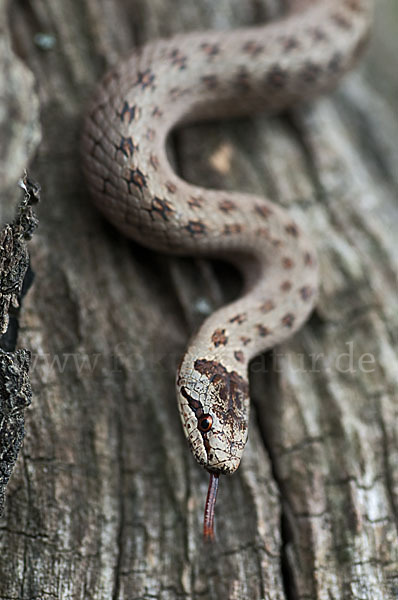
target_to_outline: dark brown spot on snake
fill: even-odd
[[[219,44],[216,44],[202,43],[200,47],[204,52],[210,60],[217,56],[220,52],[220,48]]]
[[[256,326],[257,332],[260,337],[265,337],[269,335],[270,335],[271,331],[268,328],[261,324],[257,324]]]
[[[294,267],[294,262],[291,258],[287,257],[283,257],[282,260],[282,265],[284,269],[288,270]]]
[[[221,345],[226,345],[228,341],[228,337],[226,336],[225,329],[223,329],[219,328],[214,331],[211,337],[211,339],[215,347],[219,347]]]
[[[241,314],[238,314],[231,318],[229,320],[230,323],[236,323],[240,325],[241,324],[247,320],[247,314],[245,313]]]
[[[136,81],[134,85],[139,87],[143,90],[144,90],[150,87],[153,89],[155,88],[154,84],[155,78],[155,76],[151,70],[152,69],[145,69],[147,70],[138,72]]]
[[[300,291],[300,295],[303,300],[306,301],[312,297],[314,292],[314,290],[309,286],[304,286],[298,291]]]
[[[255,206],[255,211],[258,215],[266,220],[273,214],[273,213],[272,209],[264,204],[258,204],[256,205]]]
[[[128,182],[129,187],[130,189],[130,184],[134,184],[141,192],[145,186],[147,188],[147,184],[146,177],[139,168],[130,170],[130,176]]]
[[[252,40],[245,43],[242,48],[243,52],[248,54],[252,57],[256,57],[257,56],[264,50],[264,46],[253,40]]]
[[[336,14],[332,15],[332,20],[339,28],[347,31],[351,29],[352,25],[350,21],[343,14],[339,13],[334,13]]]
[[[205,224],[203,222],[190,220],[186,226],[186,230],[193,235],[200,235],[205,233],[207,229]]]
[[[121,110],[121,111],[117,113],[118,117],[119,117],[121,122],[125,124],[130,124],[134,121],[138,120],[140,115],[140,109],[136,105],[130,106],[127,101],[125,101]]]
[[[234,354],[235,359],[239,362],[243,363],[244,361],[244,353],[241,351],[235,351]]]
[[[275,305],[273,301],[271,300],[267,300],[262,304],[260,305],[259,310],[264,313],[268,313],[269,312],[275,308]]]
[[[135,144],[131,136],[127,137],[122,136],[119,145],[116,149],[122,152],[126,158],[132,158],[134,154],[138,151],[139,147],[138,144]]]
[[[151,208],[151,212],[158,214],[163,218],[163,220],[167,221],[170,214],[174,212],[174,209],[169,201],[165,199],[157,198],[159,197],[154,197],[152,201]]]
[[[282,322],[283,326],[290,328],[293,326],[295,320],[295,316],[291,313],[287,313],[282,319]]]
[[[196,196],[191,196],[188,200],[188,204],[190,208],[200,208],[203,206],[204,200],[202,197]]]
[[[172,182],[169,181],[165,183],[166,187],[169,192],[169,193],[174,194],[177,190],[177,186]]]
[[[292,287],[292,283],[290,281],[286,280],[281,284],[280,289],[284,292],[290,291]]]
[[[291,223],[287,225],[286,224],[285,229],[286,233],[294,237],[298,237],[299,235],[298,227],[293,223]]]
[[[222,200],[219,204],[219,209],[223,212],[228,213],[232,211],[236,210],[236,205],[233,201],[226,199],[224,200]]]

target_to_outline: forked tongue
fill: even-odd
[[[214,541],[214,520],[215,506],[217,495],[219,479],[219,474],[215,473],[210,473],[210,478],[208,490],[205,507],[204,518],[204,526],[203,530],[204,540],[209,541]]]

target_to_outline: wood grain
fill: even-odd
[[[207,27],[230,28],[255,22],[277,13],[276,2],[224,0],[185,0],[70,2],[42,0],[34,3],[12,2],[10,23],[15,50],[34,74],[41,111],[42,142],[31,171],[43,187],[40,234],[32,243],[32,259],[37,278],[23,308],[19,344],[32,350],[33,403],[27,414],[25,445],[8,488],[5,514],[1,523],[0,599],[16,598],[171,599],[180,598],[277,599],[394,599],[398,588],[397,547],[397,315],[396,204],[398,163],[394,147],[398,132],[393,110],[393,85],[379,89],[374,67],[382,40],[375,38],[368,63],[332,96],[285,117],[191,127],[177,133],[169,144],[178,169],[189,181],[271,195],[312,231],[321,255],[323,284],[319,308],[307,327],[286,346],[252,364],[252,396],[255,402],[249,440],[239,473],[223,480],[218,499],[218,543],[203,548],[201,530],[207,477],[190,456],[181,431],[174,395],[174,371],[189,336],[207,312],[237,293],[236,273],[220,264],[162,257],[125,240],[103,221],[91,204],[79,168],[78,139],[85,102],[103,70],[138,42],[171,33]],[[38,31],[53,34],[56,45],[46,52],[33,41]],[[358,365],[364,353],[373,355],[375,363],[365,362],[366,371]],[[346,354],[352,341],[355,370],[350,368]]]

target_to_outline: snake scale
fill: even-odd
[[[367,40],[372,14],[372,0],[290,0],[286,16],[270,24],[227,32],[201,32],[184,34],[144,45],[108,72],[97,89],[84,122],[82,145],[83,167],[93,199],[104,215],[124,234],[151,248],[180,255],[204,255],[224,258],[236,264],[244,275],[245,287],[240,298],[210,315],[190,342],[177,373],[177,398],[184,431],[196,460],[211,473],[205,511],[204,536],[213,538],[214,510],[219,474],[233,472],[238,468],[247,438],[249,409],[248,364],[252,357],[291,336],[306,320],[316,301],[318,282],[317,257],[311,242],[286,211],[264,198],[246,194],[211,190],[185,183],[171,168],[166,153],[166,138],[175,125],[191,121],[279,111],[330,89],[358,58]]]

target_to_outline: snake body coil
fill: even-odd
[[[247,437],[249,405],[247,365],[253,356],[283,341],[301,326],[311,311],[317,294],[317,259],[312,245],[286,211],[266,199],[246,194],[215,191],[191,185],[180,179],[171,168],[166,156],[165,143],[170,130],[181,122],[254,113],[258,111],[275,112],[330,89],[353,64],[360,54],[368,35],[372,6],[371,0],[291,0],[289,14],[280,21],[262,26],[225,33],[216,32],[194,33],[148,44],[120,63],[107,74],[98,88],[85,120],[83,136],[83,165],[91,193],[97,206],[120,231],[143,244],[168,253],[220,256],[237,263],[247,281],[243,296],[208,317],[190,343],[177,374],[177,395],[184,431],[197,461],[212,474],[206,511],[205,534],[211,538],[216,486],[219,473],[232,473],[238,468]]]

